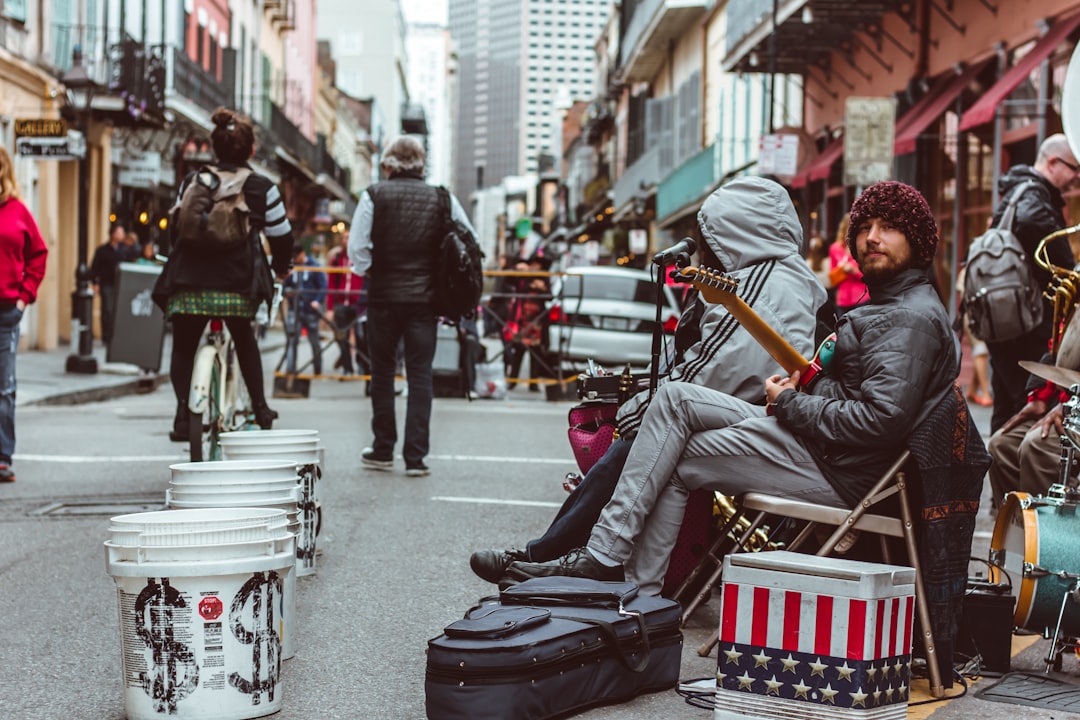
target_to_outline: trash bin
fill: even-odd
[[[158,371],[161,365],[165,328],[165,315],[152,301],[151,294],[155,283],[162,270],[160,265],[121,263],[119,267],[113,337],[108,345],[106,357],[107,362],[117,362],[133,364],[147,371]]]

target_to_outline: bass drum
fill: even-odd
[[[1009,492],[999,511],[991,542],[991,581],[1011,583],[1017,598],[1014,614],[1014,625],[1035,632],[1051,634],[1056,626],[1063,597],[1072,589],[1076,581],[1045,574],[1063,572],[1074,574],[1080,573],[1080,518],[1077,514],[1077,506],[1059,499],[1033,496],[1020,492]],[[1080,604],[1071,599],[1066,602],[1062,623],[1062,634],[1080,638]]]

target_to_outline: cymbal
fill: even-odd
[[[1080,372],[1052,365],[1024,360],[1019,362],[1020,366],[1032,374],[1044,379],[1050,381],[1066,390],[1076,384],[1080,384]]]

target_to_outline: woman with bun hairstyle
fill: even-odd
[[[294,237],[279,188],[268,178],[251,170],[248,162],[255,150],[255,135],[251,119],[221,107],[213,113],[211,140],[217,163],[209,167],[224,177],[247,175],[242,187],[252,238],[240,244],[224,246],[194,242],[178,229],[178,215],[170,224],[174,242],[170,256],[154,290],[154,299],[172,321],[173,333],[170,376],[178,404],[170,440],[188,440],[188,398],[195,355],[209,319],[222,317],[231,335],[258,425],[268,430],[278,415],[267,406],[260,354],[252,321],[261,302],[272,300],[273,278],[258,237],[261,232],[269,242],[273,273],[279,280],[289,273]],[[180,199],[196,177],[194,171],[185,178],[179,189]]]

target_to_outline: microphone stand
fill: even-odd
[[[657,390],[659,379],[659,366],[661,339],[663,330],[661,320],[664,303],[664,291],[668,265],[673,264],[678,268],[688,267],[690,263],[690,253],[683,252],[673,257],[664,257],[659,259],[656,283],[655,316],[652,339],[649,385],[649,399],[651,400]]]

